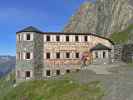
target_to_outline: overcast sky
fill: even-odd
[[[16,31],[20,30],[28,26],[32,26],[31,25],[36,27],[43,31],[49,31],[53,32],[58,31],[62,31],[64,27],[69,20],[70,18],[80,6],[80,4],[81,4],[87,0],[2,0],[0,3],[0,55],[15,55],[16,49]]]

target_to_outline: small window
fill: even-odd
[[[31,40],[31,35],[29,34],[26,35],[26,40]]]
[[[60,36],[56,36],[56,41],[60,41]]]
[[[46,53],[46,58],[49,59],[50,59],[50,53]]]
[[[103,58],[107,57],[106,56],[106,53],[104,51],[103,53]]]
[[[60,75],[60,70],[56,70],[56,75]]]
[[[88,37],[86,36],[84,36],[84,40],[85,42],[88,41]]]
[[[27,78],[31,77],[30,71],[26,71],[26,78]]]
[[[56,53],[56,58],[60,58],[60,53]]]
[[[70,58],[70,53],[66,53],[66,58]]]
[[[68,43],[69,39],[69,36],[66,36],[66,40]]]
[[[27,52],[29,53],[26,53],[26,59],[31,59],[31,53]]]
[[[79,37],[77,36],[75,36],[75,40],[76,42],[79,41]]]
[[[68,69],[67,68],[66,73],[70,73],[70,70]]]
[[[50,41],[50,36],[46,36],[46,41]]]
[[[76,53],[76,58],[79,58],[79,53]]]
[[[98,58],[98,52],[95,52],[95,57]]]
[[[51,74],[50,70],[47,70],[46,73],[47,76],[50,76]]]

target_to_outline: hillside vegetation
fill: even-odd
[[[63,79],[65,80],[43,80],[33,81],[29,81],[22,83],[16,87],[14,88],[8,88],[7,92],[5,94],[7,95],[0,95],[0,100],[101,100],[104,94],[103,95],[103,91],[99,81],[92,82],[87,84],[79,84],[76,82],[72,80],[68,79]]]
[[[129,37],[132,33],[133,35],[133,24],[131,25],[125,30],[121,32],[115,33],[112,34],[111,39],[116,43],[127,43],[129,39]]]

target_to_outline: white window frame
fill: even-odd
[[[33,33],[25,33],[23,36],[25,42],[26,41],[33,41]],[[29,34],[30,36],[30,40],[27,40],[27,35]]]
[[[32,60],[33,58],[33,53],[31,52],[24,52],[23,55],[24,60]],[[27,59],[26,56],[27,53],[30,53],[30,59]]]

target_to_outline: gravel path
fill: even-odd
[[[103,85],[105,89],[105,97],[104,95],[103,100],[133,100],[133,67],[128,67],[127,65],[123,64],[116,64],[112,65],[91,65],[87,67],[82,69],[83,70],[77,73],[71,74],[71,77],[77,81],[82,84],[83,83],[87,83],[93,81],[101,81],[101,82]]]

